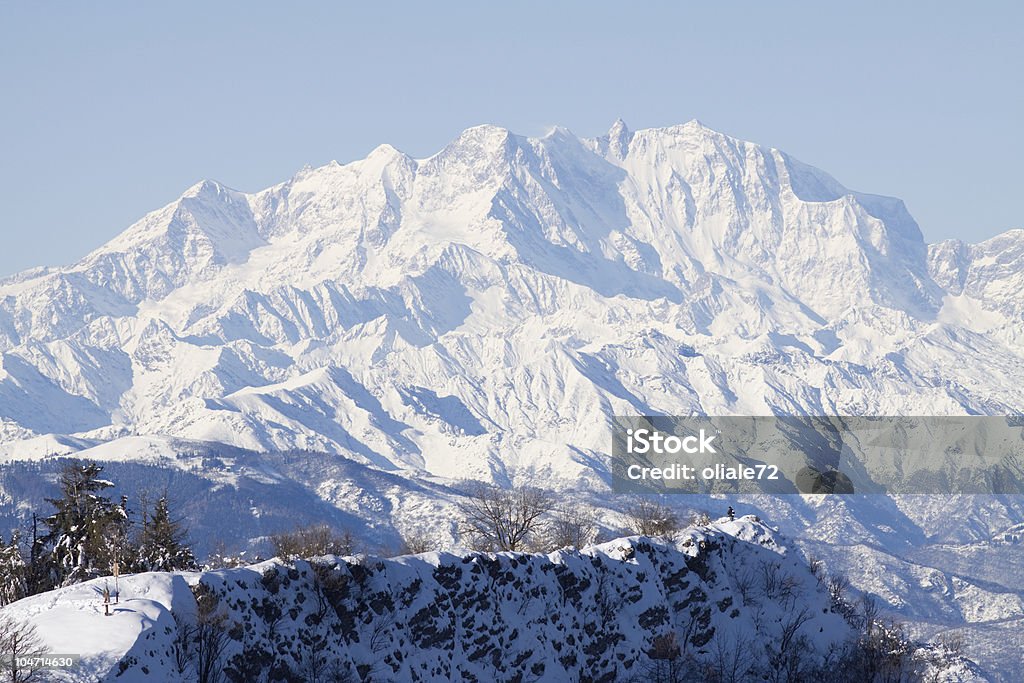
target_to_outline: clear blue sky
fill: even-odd
[[[0,189],[2,236],[0,275],[37,265],[69,263],[109,239],[147,211],[162,206],[200,178],[212,178],[247,192],[284,180],[305,164],[353,160],[385,141],[417,157],[433,153],[464,128],[487,121],[533,136],[558,123],[582,135],[601,134],[620,115],[633,128],[667,125],[695,118],[720,131],[780,148],[829,172],[850,188],[903,197],[930,241],[954,236],[975,241],[1024,224],[1020,199],[1024,185],[1024,84],[1021,34],[1024,18],[1020,3],[787,3],[765,2],[365,3],[20,2],[0,1]]]

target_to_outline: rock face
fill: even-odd
[[[832,178],[779,152],[728,137],[696,123],[632,132],[620,121],[601,139],[580,139],[562,128],[532,140],[489,125],[469,129],[436,155],[418,161],[384,145],[359,162],[305,170],[283,184],[249,196],[205,180],[73,266],[24,272],[0,283],[0,435],[9,454],[44,434],[68,435],[91,445],[130,434],[174,436],[260,450],[299,448],[343,454],[385,468],[418,468],[434,475],[575,482],[605,477],[608,416],[618,413],[717,414],[947,414],[1016,412],[1021,408],[1022,232],[1011,232],[976,246],[948,242],[928,247],[900,200],[848,191]]]

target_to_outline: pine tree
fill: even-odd
[[[10,542],[5,544],[0,538],[0,606],[16,601],[27,595],[27,567],[20,546],[20,538],[18,532],[13,531]]]
[[[112,571],[115,563],[119,565],[121,572],[129,572],[135,570],[137,563],[138,546],[133,542],[131,531],[131,522],[127,496],[122,495],[117,509],[105,527],[105,532],[100,536],[98,546],[95,555],[95,568],[105,571]]]
[[[103,467],[95,463],[75,463],[66,465],[59,478],[60,497],[46,500],[56,508],[53,514],[43,519],[47,532],[42,538],[42,542],[49,550],[49,557],[55,583],[65,585],[85,580],[111,570],[112,564],[124,553],[129,521],[126,498],[119,505],[102,493],[114,484],[100,478]]]
[[[144,513],[139,552],[141,568],[150,571],[171,571],[196,568],[195,556],[187,543],[187,531],[181,521],[172,518],[168,499],[165,493],[156,503],[152,515]]]
[[[33,595],[53,589],[55,573],[52,569],[52,559],[47,549],[44,536],[40,534],[39,523],[42,521],[33,510],[28,539],[26,540],[27,550],[26,583],[26,595]]]

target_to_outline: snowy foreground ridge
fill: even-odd
[[[342,672],[342,680],[407,681],[617,681],[650,679],[651,652],[669,633],[701,662],[715,667],[765,665],[784,657],[787,647],[803,651],[809,666],[825,665],[851,629],[830,607],[829,596],[801,560],[778,545],[769,528],[750,517],[687,529],[673,545],[643,537],[624,538],[578,551],[558,551],[547,555],[430,553],[385,560],[328,557],[286,565],[274,560],[247,567],[200,573],[151,573],[125,577],[121,582],[121,601],[107,618],[99,596],[103,581],[94,581],[26,599],[8,608],[12,614],[36,624],[52,652],[81,652],[84,665],[70,680],[191,682],[199,655],[176,656],[176,637],[197,620],[197,599],[222,618],[226,645],[220,660],[231,680],[254,681],[270,668],[294,677],[287,680],[328,680],[327,671]],[[944,662],[937,681],[978,680],[969,664]],[[767,567],[784,591],[761,586]],[[797,614],[801,621],[788,645],[785,633]]]

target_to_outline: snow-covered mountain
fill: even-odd
[[[617,413],[716,414],[945,414],[1018,412],[1021,408],[1024,232],[1011,232],[977,246],[946,242],[929,248],[901,201],[848,191],[830,177],[783,154],[709,130],[698,123],[631,133],[619,121],[605,137],[583,140],[560,128],[541,139],[526,139],[494,126],[473,127],[429,159],[415,160],[384,145],[359,162],[305,170],[283,184],[249,196],[205,180],[72,266],[21,273],[0,284],[0,416],[7,445],[44,435],[71,435],[96,442],[127,435],[168,435],[262,450],[301,448],[347,454],[382,467],[417,468],[442,476],[590,478],[605,465],[608,416]]]
[[[433,157],[416,160],[384,145],[359,162],[308,169],[263,192],[244,194],[204,180],[74,265],[28,271],[0,281],[0,453],[6,461],[72,453],[183,469],[208,466],[197,454],[226,451],[224,470],[209,465],[210,478],[236,483],[251,453],[301,449],[328,454],[322,460],[389,474],[387,493],[361,493],[348,481],[307,465],[249,471],[262,482],[297,481],[312,497],[364,517],[382,515],[397,525],[414,510],[419,523],[445,516],[446,500],[438,482],[469,477],[583,490],[593,504],[614,508],[607,495],[611,416],[618,414],[809,414],[902,415],[1020,414],[1024,404],[1024,230],[1012,231],[975,246],[951,241],[929,246],[900,200],[850,191],[826,174],[777,151],[731,138],[696,123],[632,132],[621,122],[597,139],[580,138],[561,128],[534,140],[489,125],[469,129]],[[1005,665],[1003,630],[1019,627],[1024,614],[1021,546],[995,542],[1024,523],[1024,505],[1013,497],[841,499],[751,497],[745,502],[929,632],[968,625],[994,629],[982,646]]]

